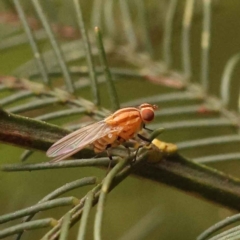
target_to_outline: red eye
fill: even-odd
[[[153,120],[154,118],[154,111],[149,109],[142,109],[141,112],[141,116],[143,121],[145,122],[149,122]]]

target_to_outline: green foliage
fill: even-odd
[[[0,238],[17,234],[17,239],[21,239],[22,235],[33,229],[51,227],[37,235],[45,239],[96,239],[114,239],[109,234],[109,228],[102,223],[108,206],[106,200],[110,191],[117,188],[119,184],[132,173],[138,176],[171,186],[195,194],[213,202],[235,210],[239,210],[240,180],[218,170],[221,161],[238,160],[240,156],[238,144],[240,140],[238,131],[239,125],[239,93],[235,91],[234,74],[239,58],[239,53],[230,56],[217,70],[219,75],[213,73],[210,63],[219,59],[213,52],[216,41],[213,34],[212,27],[216,20],[215,12],[223,7],[220,2],[205,0],[200,3],[193,0],[180,1],[174,0],[160,2],[96,0],[91,3],[72,1],[42,2],[38,0],[32,0],[30,4],[23,1],[13,0],[13,4],[1,3],[7,8],[1,13],[6,15],[4,24],[5,34],[1,36],[0,49],[6,54],[19,48],[27,53],[29,43],[33,57],[21,65],[7,69],[8,75],[0,68],[0,141],[28,149],[23,153],[22,160],[37,159],[34,150],[46,151],[53,143],[71,131],[93,121],[98,121],[120,107],[135,106],[145,102],[158,104],[160,108],[156,113],[156,121],[148,127],[155,130],[152,135],[145,133],[154,143],[141,149],[136,162],[127,164],[134,159],[134,154],[129,155],[122,146],[112,150],[113,159],[112,168],[99,182],[96,176],[81,178],[69,181],[63,177],[64,184],[45,196],[37,204],[0,216],[0,224],[25,216],[23,223],[11,225],[0,230]],[[67,168],[77,168],[89,166],[108,167],[109,159],[103,156],[95,158],[92,149],[84,149],[75,156],[80,159],[56,163],[10,164],[1,166],[3,171],[32,171],[32,175],[40,170]],[[163,231],[156,231],[165,221],[162,207],[157,206],[152,209],[129,230],[121,233],[121,239],[165,239],[169,239],[170,230],[164,238]],[[205,239],[224,227],[237,221],[239,217],[236,215],[203,232],[197,239]],[[62,210],[59,216],[53,212],[46,219],[39,216],[39,220],[32,220],[36,213],[57,207]],[[229,233],[232,238],[239,233],[238,226],[219,235],[212,239],[224,239]],[[63,123],[65,117],[68,130],[52,125]],[[80,187],[95,184],[91,190],[81,192]],[[71,227],[80,221],[80,226],[77,232],[72,233]],[[132,150],[139,140],[134,139],[127,143]],[[190,230],[185,230],[179,239],[188,239]],[[165,131],[161,138],[171,143],[156,140],[164,127]],[[217,163],[216,169],[201,164]],[[96,205],[95,221],[91,219],[94,205]],[[137,205],[144,201],[133,195]],[[63,16],[56,14],[56,8],[64,12]],[[74,188],[76,196],[68,195]],[[201,47],[195,44],[201,37]],[[92,223],[93,226],[89,234],[88,226]],[[62,207],[71,205],[70,211]],[[197,64],[194,55],[200,56]],[[163,15],[163,24],[158,17]],[[176,35],[181,27],[181,36]],[[178,204],[177,199],[173,199],[174,205]],[[148,196],[149,192],[147,188],[144,193]],[[203,26],[198,26],[201,18]],[[174,223],[175,216],[169,221]],[[10,156],[10,149],[5,155]],[[114,224],[119,224],[116,217]],[[173,69],[181,69],[181,73]],[[14,55],[12,61],[18,58]],[[128,196],[123,196],[126,202]],[[233,167],[229,172],[234,173]]]

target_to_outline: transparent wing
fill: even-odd
[[[121,130],[121,127],[117,127],[113,128],[110,126],[104,121],[100,121],[89,125],[75,131],[64,137],[52,145],[48,150],[46,154],[50,157],[55,157],[52,161],[54,162],[62,160],[70,156],[79,151],[88,145],[92,143],[98,139],[103,137],[111,133],[117,132]]]

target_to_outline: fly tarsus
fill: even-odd
[[[136,150],[134,158],[132,162],[133,163],[136,161],[139,150],[145,146],[147,145],[145,144],[142,144],[138,146]],[[151,140],[145,137],[140,134],[137,134],[138,137],[145,142],[149,143],[147,144],[148,146],[152,141]]]
[[[109,163],[107,171],[107,174],[109,172],[112,164],[112,160],[113,160],[112,156],[109,150],[110,150],[111,146],[111,144],[108,144],[106,148],[106,152],[109,159],[110,160]]]
[[[138,137],[142,140],[148,143],[151,143],[151,140],[145,137],[140,134],[137,134]]]
[[[138,153],[141,148],[145,146],[143,145],[139,145],[136,150],[133,160],[131,162],[131,167],[133,164],[134,163],[136,162]]]
[[[110,149],[112,145],[110,144],[109,143],[106,147],[106,151],[108,156],[110,160],[110,163],[113,159],[112,156],[109,150],[110,150]]]
[[[123,144],[123,146],[127,149],[128,155],[129,158],[131,155],[131,151],[129,147],[129,146]]]
[[[153,130],[148,128],[147,128],[145,124],[143,124],[143,129],[147,130],[151,132],[153,132]]]

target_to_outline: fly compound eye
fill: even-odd
[[[150,109],[142,109],[141,112],[141,116],[143,121],[146,122],[151,122],[154,118],[154,111]]]

